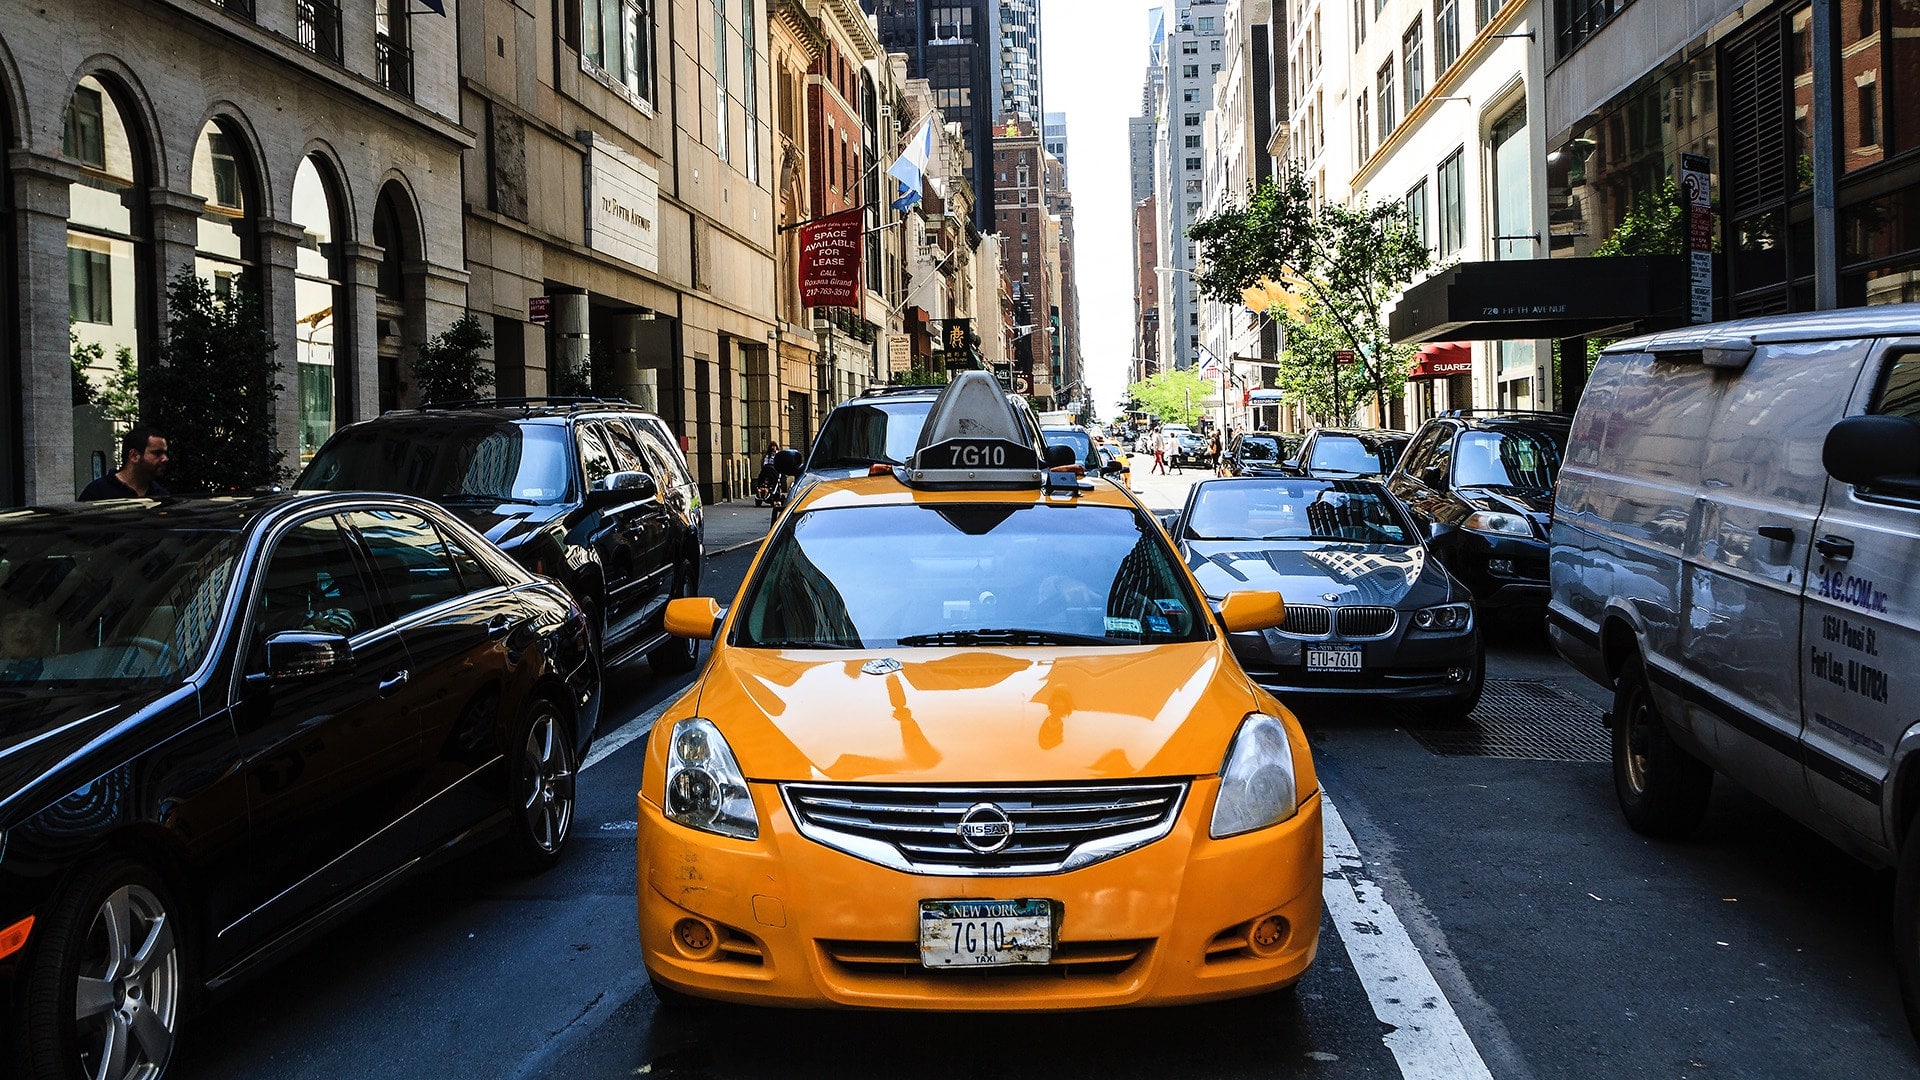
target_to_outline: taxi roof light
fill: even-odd
[[[1040,454],[998,382],[986,371],[965,371],[956,376],[934,402],[907,470],[907,483],[922,488],[1007,489],[1037,489],[1047,485]]]

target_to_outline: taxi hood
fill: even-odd
[[[1117,648],[984,650],[907,648],[857,653],[739,648],[721,649],[703,682],[697,711],[719,725],[749,780],[904,783],[1093,781],[1216,774],[1231,739],[1246,714],[1259,706],[1252,689],[1219,641]]]

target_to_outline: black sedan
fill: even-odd
[[[541,870],[559,859],[572,826],[575,773],[598,716],[601,680],[582,612],[556,583],[535,577],[439,509],[418,500],[364,493],[187,502],[114,502],[10,511],[0,519],[0,908],[0,1075],[155,1080],[165,1071],[186,1009],[202,994],[234,985],[412,872],[480,838],[500,838],[502,858],[520,869]]]
[[[1441,721],[1465,716],[1479,701],[1484,680],[1484,649],[1470,596],[1430,554],[1405,511],[1377,481],[1298,478],[1215,478],[1196,484],[1169,531],[1211,602],[1237,590],[1278,590],[1288,604],[1285,621],[1277,629],[1231,635],[1234,653],[1250,676],[1284,698],[1306,695],[1365,696],[1420,703],[1422,714]]]
[[[1300,436],[1261,431],[1236,434],[1221,466],[1222,474],[1233,476],[1272,476],[1290,474],[1284,462],[1298,454],[1302,440]]]

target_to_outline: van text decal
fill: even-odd
[[[1872,580],[1858,578],[1835,571],[1819,573],[1818,597],[1830,599],[1870,612],[1883,613],[1887,611],[1887,594],[1877,588]]]

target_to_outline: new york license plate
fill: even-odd
[[[1054,925],[1051,901],[1044,899],[1010,900],[921,900],[919,940],[923,967],[977,967],[1007,965],[1043,965],[1049,963],[1054,943]]]
[[[1306,669],[1310,672],[1360,671],[1363,667],[1363,652],[1358,646],[1342,647],[1310,648],[1306,650]]]

